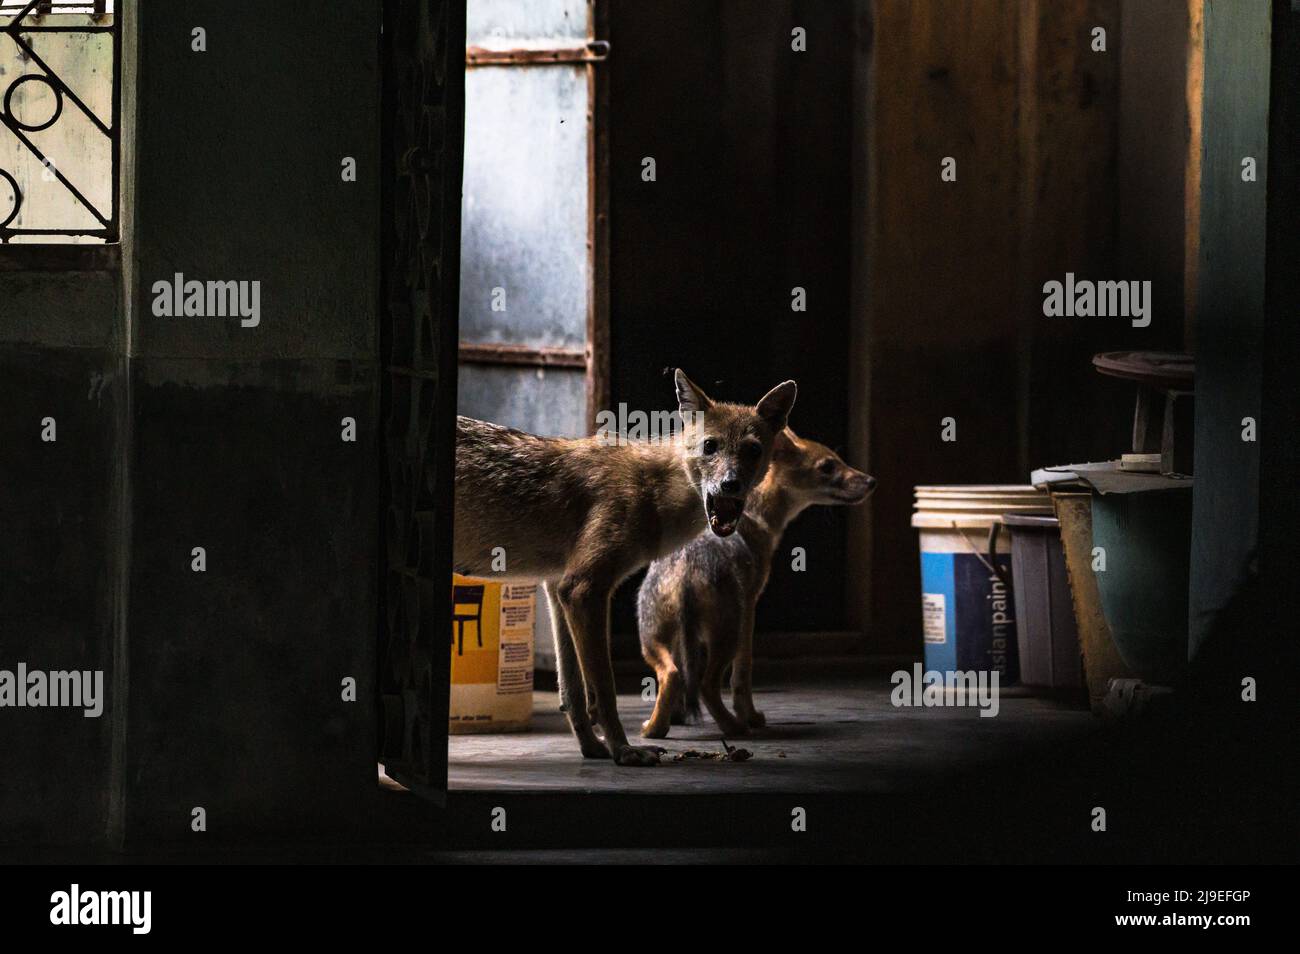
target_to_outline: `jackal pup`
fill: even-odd
[[[861,504],[874,488],[875,479],[849,466],[825,445],[800,438],[787,428],[777,437],[769,470],[752,493],[736,534],[723,539],[701,535],[674,554],[654,560],[638,594],[639,631],[643,656],[658,676],[658,693],[652,716],[642,726],[643,737],[664,738],[685,691],[686,707],[697,712],[701,698],[724,735],[742,735],[765,724],[764,715],[755,709],[752,697],[752,647],[755,607],[768,581],[773,557],[785,527],[804,509],[815,504]],[[722,705],[721,680],[727,665],[731,663],[734,716]]]
[[[459,573],[498,580],[542,580],[550,608],[563,705],[584,757],[612,757],[619,766],[656,764],[661,748],[630,746],[618,716],[608,634],[610,596],[621,581],[657,557],[668,554],[708,528],[720,539],[734,533],[741,519],[747,496],[767,472],[775,439],[783,431],[797,392],[795,381],[782,382],[752,407],[712,401],[678,369],[674,379],[684,429],[669,440],[656,443],[611,442],[601,438],[569,439],[545,438],[463,417],[458,418],[453,563]],[[597,738],[585,703],[590,693],[605,739]],[[495,548],[504,548],[506,571],[495,573],[492,566]]]

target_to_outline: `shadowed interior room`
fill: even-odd
[[[766,0],[467,0],[331,0],[329,16],[305,16],[298,5],[220,0],[0,1],[0,606],[0,670],[99,673],[102,714],[14,700],[0,711],[0,859],[229,857],[435,861],[453,852],[698,849],[702,858],[1062,862],[1258,862],[1292,854],[1293,737],[1281,715],[1295,678],[1295,355],[1300,14],[1288,0]],[[788,428],[824,446],[808,467],[838,464],[874,477],[869,497],[808,505],[780,534],[752,622],[754,720],[727,734],[709,706],[642,740],[664,681],[643,655],[637,600],[648,558],[613,591],[607,639],[619,717],[632,743],[665,750],[644,770],[582,755],[558,693],[556,635],[541,583],[488,573],[461,575],[452,522],[485,491],[457,475],[458,414],[549,438],[582,438],[680,410],[679,368],[705,397],[757,412],[781,381],[798,382]],[[967,671],[998,680],[971,700],[922,674]],[[671,656],[694,696],[703,647]],[[692,626],[722,584],[703,570]],[[789,454],[782,417],[762,454]],[[789,840],[792,808],[812,819],[801,842]],[[498,805],[510,812],[508,840],[489,826]],[[1094,837],[1097,805],[1109,807],[1107,840]],[[548,488],[558,516],[576,493]]]

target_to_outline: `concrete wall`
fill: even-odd
[[[190,840],[191,810],[203,806],[214,839],[255,831],[342,830],[375,799],[375,647],[378,558],[377,319],[379,300],[379,3],[375,0],[335,2],[328,17],[290,15],[280,5],[153,1],[127,7],[140,40],[135,129],[125,174],[136,218],[120,270],[87,274],[0,272],[3,440],[7,453],[0,502],[7,531],[0,539],[6,618],[0,662],[44,668],[103,668],[111,690],[105,716],[95,721],[68,710],[5,710],[0,751],[0,840],[149,842]],[[244,329],[235,318],[154,316],[152,284],[177,272],[191,279],[261,281],[261,324]],[[58,417],[58,443],[39,442],[40,418]],[[357,442],[341,441],[342,417],[357,418]],[[341,680],[355,677],[359,702],[341,701]],[[191,571],[191,549],[206,548],[207,572]],[[357,182],[341,181],[343,157],[357,159]],[[190,49],[194,27],[206,29],[207,52]]]
[[[128,367],[126,357],[126,278],[116,256],[102,256],[85,271],[65,272],[33,267],[26,250],[13,259],[0,249],[0,447],[0,580],[0,604],[6,608],[0,631],[0,668],[12,672],[23,662],[30,670],[100,672],[103,679],[103,713],[90,719],[78,708],[4,708],[0,719],[0,843],[94,842],[106,840],[114,793],[116,682],[123,676],[116,653],[121,641],[125,563],[121,500],[126,481],[124,450],[129,429]],[[131,179],[132,116],[124,116],[123,181]],[[134,29],[123,36],[123,64],[133,64],[137,52]],[[80,128],[65,136],[56,126],[47,131],[64,146],[81,138]],[[42,441],[42,419],[54,418],[56,441]],[[123,239],[129,241],[132,221],[125,215],[121,224]]]
[[[125,407],[124,366],[116,347],[120,314],[116,275],[105,273],[76,274],[0,272],[0,446],[6,448],[0,461],[0,604],[5,607],[0,633],[0,668],[13,672],[20,662],[39,670],[101,670],[110,688],[114,672],[112,655],[119,570],[114,498]],[[94,840],[105,836],[113,709],[98,718],[85,718],[79,709],[5,709],[0,719],[0,841]],[[41,442],[42,418],[56,420],[57,442]]]
[[[378,4],[371,0],[332,4],[329,17],[299,16],[279,6],[208,2],[145,6],[139,81],[137,303],[133,333],[129,617],[124,817],[127,841],[188,835],[191,807],[203,805],[215,830],[229,824],[297,831],[341,816],[365,791],[356,782],[373,774],[374,640],[377,554],[377,369],[379,122]],[[179,272],[196,279],[260,280],[261,324],[245,329],[235,319],[154,317],[152,285]],[[195,25],[207,30],[207,53],[193,53],[188,38]],[[357,678],[359,704],[341,702],[343,677]],[[191,572],[191,548],[206,547],[208,571]],[[342,417],[357,419],[357,442],[341,441]],[[357,182],[341,181],[341,160],[356,158]]]

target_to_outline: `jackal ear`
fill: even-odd
[[[684,416],[689,413],[697,413],[705,411],[713,406],[713,401],[697,386],[689,379],[681,369],[675,369],[674,378],[680,413]]]
[[[756,404],[756,411],[775,431],[780,432],[786,427],[789,414],[794,405],[797,394],[797,384],[792,380],[787,380],[773,388]]]

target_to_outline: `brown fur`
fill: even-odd
[[[585,757],[612,757],[620,765],[655,764],[657,748],[630,746],[617,715],[608,631],[610,597],[620,581],[657,557],[669,553],[710,526],[707,510],[724,517],[718,525],[722,531],[767,470],[775,438],[783,429],[796,392],[794,382],[783,382],[752,407],[712,401],[679,370],[675,375],[679,409],[690,425],[674,441],[659,443],[613,444],[598,437],[579,439],[544,438],[463,417],[458,420],[453,564],[459,573],[496,580],[543,579],[551,614],[564,708]],[[605,741],[595,736],[585,703],[586,692],[592,697]],[[494,549],[504,548],[505,571],[493,571]]]
[[[857,504],[865,500],[874,486],[875,479],[850,467],[825,445],[802,439],[787,428],[777,441],[766,477],[753,491],[736,535],[723,539],[703,534],[672,555],[653,561],[637,597],[642,655],[657,674],[658,694],[652,716],[642,726],[643,737],[663,738],[684,696],[693,709],[696,690],[724,735],[742,735],[765,724],[765,716],[754,707],[752,696],[752,646],[755,606],[769,578],[774,553],[786,526],[806,507],[818,504]],[[726,710],[721,697],[722,675],[731,664],[734,716]],[[703,672],[696,669],[703,650]]]

